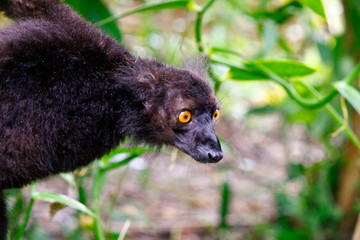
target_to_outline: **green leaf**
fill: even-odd
[[[37,200],[41,200],[46,201],[52,203],[57,203],[66,205],[75,209],[91,216],[95,217],[95,214],[87,207],[81,203],[67,196],[60,194],[55,193],[39,192],[33,192],[32,194],[32,198]]]
[[[221,192],[222,198],[221,206],[221,210],[220,214],[221,218],[220,227],[225,228],[226,228],[229,226],[227,221],[227,217],[229,212],[229,208],[231,200],[231,190],[228,181],[225,181],[222,186]]]
[[[127,153],[131,155],[135,155],[139,156],[147,152],[151,152],[154,151],[149,148],[121,148],[121,147],[113,150],[109,153],[103,156],[101,159],[102,162],[107,162],[109,159],[118,154],[125,153]]]
[[[326,17],[323,5],[321,0],[299,0],[303,5],[311,9],[315,12],[321,16],[325,19],[326,19]]]
[[[155,10],[159,10],[173,8],[190,8],[190,2],[192,1],[186,0],[177,0],[173,1],[169,1],[152,3],[145,4],[139,7],[124,13],[119,14],[103,19],[95,24],[97,25],[95,26],[102,26],[109,23],[130,15],[147,11]]]
[[[209,51],[209,55],[211,55],[215,53],[223,53],[232,55],[240,58],[244,58],[245,57],[240,54],[240,53],[233,50],[227,49],[216,47],[212,47]]]
[[[228,79],[241,80],[263,80],[268,78],[261,72],[255,69],[248,69],[244,66],[233,61],[228,60],[214,56],[211,56],[211,62],[213,63],[225,65],[229,67],[228,75],[227,76]],[[222,52],[223,52],[227,51],[226,50],[225,48]]]
[[[244,12],[249,15],[253,17],[258,20],[263,19],[270,19],[274,21],[279,24],[280,24],[288,20],[288,19],[293,17],[297,10],[302,8],[302,6],[299,2],[292,1],[272,12],[270,12],[267,10],[261,10],[251,13]]]
[[[334,84],[334,86],[339,92],[352,106],[360,115],[360,94],[358,90],[344,82],[338,82]]]
[[[306,76],[311,74],[315,72],[315,70],[303,64],[303,63],[292,60],[258,60],[255,62],[250,62],[244,63],[245,66],[257,72],[257,68],[255,63],[261,64],[272,71],[274,73],[279,76],[283,78],[288,77],[297,77]]]
[[[229,71],[228,74],[228,78],[236,80],[262,80],[267,79],[267,77],[261,73],[243,68],[238,67],[234,66],[231,66]]]
[[[228,78],[236,80],[264,80],[268,78],[263,72],[256,67],[256,64],[261,64],[273,72],[277,75],[282,78],[295,77],[300,77],[312,74],[315,70],[299,62],[291,60],[258,60],[255,62],[248,62],[241,65],[235,62],[227,60],[212,56],[210,60],[214,63],[223,64],[229,67]]]
[[[85,18],[90,21],[94,23],[106,18],[108,18],[112,15],[108,9],[102,2],[101,0],[66,0],[66,4],[67,3],[72,6],[75,11],[76,11]],[[122,35],[116,23],[117,22],[109,22],[109,23],[102,25],[101,28],[104,32],[110,35],[118,41],[122,41]]]
[[[109,161],[105,163],[100,164],[99,167],[102,171],[108,171],[126,165],[131,161],[139,156],[138,154],[133,154],[123,159],[122,159],[118,161]]]
[[[76,184],[74,176],[72,173],[60,173],[59,176],[65,180],[73,189],[76,189]]]

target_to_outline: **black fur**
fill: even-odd
[[[219,107],[213,92],[205,81],[194,72],[164,65],[156,61],[136,58],[112,39],[82,19],[66,5],[56,0],[0,0],[0,10],[8,16],[17,22],[0,31],[0,189],[21,187],[33,181],[61,172],[67,172],[86,165],[108,152],[128,136],[138,141],[157,146],[164,144],[174,145],[200,162],[218,162],[222,157],[222,152],[214,130],[213,112]],[[5,208],[0,195],[0,229],[1,239],[5,239],[6,225]],[[192,112],[192,121],[187,124],[178,123],[178,115],[184,108]]]

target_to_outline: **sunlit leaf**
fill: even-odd
[[[66,205],[86,214],[93,216],[95,216],[93,212],[87,207],[81,203],[69,197],[62,194],[53,193],[41,192],[35,192],[31,195],[33,199],[46,201],[52,203],[57,203]]]
[[[293,77],[300,77],[309,75],[315,72],[315,70],[299,62],[291,60],[282,60],[284,61],[276,60],[258,60],[255,62],[247,62],[243,65],[235,63],[237,62],[212,57],[211,60],[212,62],[225,65],[229,67],[228,78],[236,80],[263,80],[268,78],[263,72],[256,67],[256,64],[261,64],[273,72],[280,77],[284,78]]]
[[[140,155],[136,154],[132,154],[132,155],[126,157],[126,158],[118,160],[119,161],[109,161],[105,163],[101,164],[100,163],[100,168],[104,171],[112,170],[113,169],[126,165],[131,161],[138,157]]]
[[[249,69],[245,67],[245,66],[234,61],[229,60],[221,58],[215,56],[211,56],[211,59],[210,59],[212,63],[220,64],[229,67],[229,70],[227,76],[228,79],[241,80],[260,80],[267,79],[267,77],[261,72],[256,69]],[[225,53],[226,50],[221,51]]]
[[[352,106],[360,115],[360,92],[356,89],[350,85],[344,82],[338,82],[334,84],[335,87],[340,93]]]
[[[228,74],[228,78],[236,80],[260,80],[267,79],[267,77],[260,72],[258,72],[247,69],[234,66],[231,66]]]
[[[308,7],[321,16],[326,19],[326,17],[323,5],[321,0],[299,0],[304,6]]]
[[[127,153],[131,155],[138,155],[138,156],[148,152],[154,151],[152,149],[146,148],[116,148],[109,153],[105,155],[101,158],[102,162],[106,162],[111,158],[116,155],[123,153]]]
[[[303,63],[292,60],[257,60],[256,63],[260,63],[261,64],[272,71],[273,72],[280,77],[284,78],[285,77],[297,77],[306,76],[311,74],[315,72],[315,70],[303,64]],[[255,62],[248,62],[243,64],[245,65],[245,66],[251,69],[256,70]]]

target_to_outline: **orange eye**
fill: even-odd
[[[188,123],[191,119],[191,115],[190,111],[184,111],[180,113],[179,116],[179,121],[182,123]]]
[[[216,110],[213,115],[213,121],[217,121],[220,115],[220,114],[219,110]]]

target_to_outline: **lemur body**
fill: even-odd
[[[108,152],[128,136],[136,140],[158,146],[163,144],[174,145],[200,162],[218,162],[222,157],[222,151],[214,130],[214,115],[219,107],[213,92],[205,81],[195,73],[190,71],[168,66],[156,61],[136,58],[112,39],[81,18],[67,6],[56,0],[0,0],[0,10],[17,22],[0,31],[0,189],[21,187],[31,182],[57,173],[71,171],[87,164]],[[6,218],[4,200],[0,194],[0,240],[6,239]],[[179,116],[185,112],[190,114],[186,123],[179,122]]]

